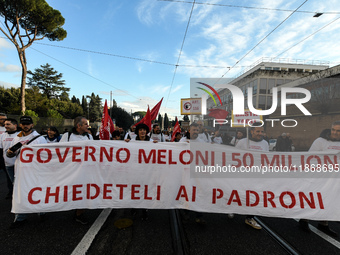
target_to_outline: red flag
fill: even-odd
[[[144,123],[148,125],[151,131],[151,121],[155,120],[156,119],[162,102],[163,98],[152,108],[151,113],[148,105],[148,110],[150,113],[149,115],[148,118],[150,118],[150,125],[148,124],[149,120],[145,120],[145,119],[147,116],[147,114],[136,124],[133,126],[137,126],[139,124]]]
[[[159,111],[162,103],[163,97],[151,110],[151,121],[155,120],[157,118],[158,114]]]
[[[100,133],[100,140],[108,140],[110,139],[110,135],[114,130],[114,125],[108,113],[107,103],[106,99],[105,101],[102,118],[101,122]]]
[[[150,131],[151,131],[151,113],[148,105],[148,109],[146,114],[144,118],[144,122],[142,122],[148,126]]]
[[[171,140],[171,142],[173,142],[175,138],[176,134],[176,133],[181,132],[181,130],[177,117],[176,118],[176,124],[175,124]]]
[[[133,126],[137,126],[138,124],[142,124],[142,123],[146,124],[149,128],[150,132],[151,130],[151,113],[149,107],[149,105],[147,111],[147,112],[145,116],[136,124]]]

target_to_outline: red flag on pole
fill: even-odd
[[[151,121],[155,120],[157,118],[158,114],[159,111],[162,103],[163,97],[151,110]]]
[[[148,109],[146,114],[144,118],[145,119],[143,123],[147,125],[148,126],[150,131],[151,131],[151,113],[148,105]]]
[[[171,140],[171,142],[173,142],[176,136],[176,133],[181,132],[181,130],[177,117],[176,118],[176,124],[175,124]]]
[[[110,135],[114,130],[114,125],[110,116],[109,115],[107,106],[107,102],[105,99],[105,101],[102,118],[101,122],[100,133],[100,140],[108,140],[110,139]]]
[[[147,112],[145,116],[136,124],[133,126],[137,126],[138,124],[142,124],[142,123],[146,124],[149,128],[150,132],[151,130],[151,113],[149,107],[149,105],[147,111]]]
[[[150,122],[156,119],[158,115],[163,98],[151,109],[150,114]],[[145,115],[138,123],[133,126],[136,126],[141,123],[145,123],[147,124],[144,119],[145,119],[147,115]],[[148,108],[149,110],[149,105]]]

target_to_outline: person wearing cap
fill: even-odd
[[[61,142],[86,141],[89,140],[93,140],[92,136],[89,132],[89,126],[88,121],[85,117],[81,116],[79,116],[74,119],[74,125],[71,131],[69,132],[64,133],[60,141]],[[76,209],[75,212],[74,220],[79,223],[84,225],[88,224],[88,221],[84,215],[84,209]]]
[[[275,148],[276,146],[276,151],[291,151],[291,146],[290,139],[288,138],[286,133],[282,133],[277,139],[276,145]]]
[[[20,119],[20,126],[22,130],[22,131],[18,133],[16,137],[12,140],[10,147],[6,152],[6,156],[10,158],[15,158],[19,155],[20,149],[18,149],[14,151],[11,150],[12,146],[17,145],[15,144],[21,143],[22,145],[27,144],[29,143],[30,145],[37,144],[43,144],[47,143],[44,137],[39,134],[38,132],[33,129],[34,125],[33,122],[32,117],[28,116],[21,116]],[[13,223],[11,224],[11,228],[15,228],[19,227],[25,223],[26,222],[27,214],[15,214],[15,218]],[[38,214],[42,217],[46,214]],[[14,178],[14,183],[15,181],[15,176]]]

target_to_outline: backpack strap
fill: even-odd
[[[38,138],[44,135],[41,134],[39,135],[34,137],[28,142],[25,144],[28,145],[29,144]]]

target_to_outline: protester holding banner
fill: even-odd
[[[141,123],[137,125],[135,129],[136,136],[135,139],[132,139],[131,140],[137,141],[150,141],[155,143],[159,142],[155,140],[155,141],[148,136],[149,130],[149,128],[146,124],[142,123]],[[147,220],[148,218],[148,210],[146,209],[142,209],[142,220]],[[128,142],[130,141],[130,139],[125,139],[127,140],[124,141]]]
[[[255,150],[269,152],[269,146],[267,142],[263,139],[264,129],[262,126],[262,123],[258,122],[254,122],[256,123],[253,123],[250,130],[250,134],[249,138],[245,138],[240,140],[236,145],[236,148],[244,150]],[[262,229],[262,228],[255,220],[253,215],[247,215],[245,221],[245,223],[254,228],[255,229]]]
[[[148,126],[146,124],[142,123],[141,123],[137,125],[135,131],[136,136],[133,140],[132,138],[131,140],[136,141],[151,141],[155,143],[159,142],[156,139],[155,141],[148,136],[149,131],[150,131]],[[127,139],[124,141],[129,142],[130,140],[130,139]]]
[[[340,121],[332,122],[331,129],[326,129],[321,132],[320,137],[315,140],[311,146],[309,150],[310,151],[321,151],[340,150]],[[318,229],[327,234],[331,236],[336,237],[339,235],[329,227],[328,222],[329,221],[320,221],[318,225]],[[311,230],[310,231],[308,220],[302,218],[299,222],[300,227],[306,232],[310,232]]]
[[[118,130],[120,134],[120,139],[118,140],[124,140],[124,138],[126,134],[126,133],[122,127],[119,127]]]
[[[166,142],[170,142],[171,138],[170,132],[167,130],[163,130],[163,132],[162,132],[164,136],[164,138]]]
[[[155,141],[161,142],[165,142],[165,138],[163,133],[161,132],[160,127],[158,123],[154,123],[152,127],[152,130],[150,134],[150,138]]]
[[[123,140],[121,138],[121,134],[119,130],[116,130],[112,132],[112,140]]]
[[[1,149],[3,153],[2,153],[4,161],[5,169],[7,173],[8,178],[10,179],[10,183],[8,186],[9,191],[7,195],[6,194],[6,199],[8,199],[12,198],[13,189],[14,175],[14,168],[15,158],[10,158],[6,156],[6,152],[9,147],[10,147],[12,140],[16,137],[18,133],[17,128],[18,122],[14,119],[6,119],[5,124],[6,132],[1,135],[0,145],[0,149]]]
[[[70,132],[64,133],[60,141],[61,142],[77,141],[86,140],[93,140],[93,138],[91,134],[89,134],[88,129],[89,126],[88,121],[85,117],[79,116],[74,119],[74,126]]]
[[[177,132],[175,135],[174,142],[179,142],[181,140],[182,136],[180,132]]]
[[[7,173],[4,158],[2,157],[0,157],[0,171],[1,169],[5,172],[6,176],[7,186],[9,191],[7,195],[6,194],[6,199],[8,199],[12,197],[13,185],[11,180]],[[6,132],[5,123],[6,118],[7,120],[7,115],[3,113],[0,113],[0,136]],[[2,156],[2,153],[1,154]]]
[[[74,126],[71,131],[64,134],[63,135],[60,141],[60,142],[64,142],[79,141],[93,140],[93,138],[91,134],[89,134],[88,130],[89,124],[88,126],[88,121],[85,117],[79,116],[74,119]],[[84,225],[88,223],[88,222],[84,215],[84,210],[82,209],[77,209],[75,212],[75,221],[79,223]]]
[[[211,137],[204,129],[203,121],[201,120],[197,121],[197,122],[199,129],[198,138],[199,138],[205,142],[210,142],[208,143],[212,142]]]
[[[48,144],[49,143],[59,142],[61,138],[60,134],[56,127],[52,126],[50,126],[47,131],[47,136],[46,134],[45,138]]]
[[[197,123],[192,123],[190,126],[190,132],[188,136],[184,137],[181,138],[180,142],[185,142],[189,143],[196,142],[203,143],[207,142],[205,141],[200,138],[199,137],[199,124]],[[200,212],[195,212],[195,222],[199,224],[206,224],[206,222],[204,218],[203,219],[203,214]],[[186,215],[185,213],[185,217],[189,217]]]
[[[134,139],[135,139],[136,135],[135,131],[136,127],[134,124],[132,126],[131,124],[130,130],[127,132],[126,133],[124,139],[124,140],[129,139],[129,140]]]
[[[188,142],[186,143],[193,142],[207,142],[199,137],[199,124],[197,123],[193,123],[190,125],[190,129],[186,136],[182,137],[180,141],[181,142]]]
[[[7,157],[12,158],[16,158],[20,153],[20,149],[22,145],[29,144],[42,144],[46,143],[46,142],[45,138],[33,129],[34,124],[32,118],[29,116],[21,116],[20,119],[20,126],[22,130],[22,131],[17,134],[17,135],[12,141],[9,148],[6,153]],[[13,224],[12,222],[11,228],[14,228],[19,227],[25,223],[26,221],[27,215],[25,214],[15,214],[15,218]],[[43,214],[38,214],[43,217],[45,215]]]

